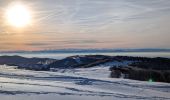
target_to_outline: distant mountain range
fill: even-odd
[[[150,48],[143,48],[141,49],[63,49],[51,50],[47,50],[33,51],[1,51],[1,53],[98,53],[102,52],[100,53],[109,52],[170,52],[170,49],[164,49]]]

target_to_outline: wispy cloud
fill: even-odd
[[[27,1],[22,1],[26,4],[33,10],[34,18],[34,23],[32,27],[23,32],[23,34],[31,34],[31,36],[26,35],[22,41],[24,45],[33,48],[39,48],[43,49],[50,48],[70,48],[77,47],[84,48],[82,47],[95,48],[122,48],[126,47],[132,48],[153,47],[170,48],[169,44],[169,40],[170,36],[169,31],[170,11],[170,0],[106,0],[72,0],[70,3],[70,0],[29,0]],[[19,33],[9,30],[2,22],[2,18],[0,18],[0,43],[3,43],[3,38],[7,38],[10,36],[12,39],[12,35]],[[0,0],[0,11],[3,11],[6,5],[12,1],[10,0]]]

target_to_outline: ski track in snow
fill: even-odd
[[[9,100],[9,96],[17,100],[20,96],[24,96],[24,100],[29,100],[33,95],[33,97],[38,99],[41,97],[46,96],[51,98],[48,100],[55,100],[56,96],[58,97],[62,96],[62,100],[66,100],[69,98],[74,98],[72,99],[80,98],[92,100],[98,99],[105,100],[105,99],[110,100],[166,100],[170,100],[170,84],[166,83],[152,82],[152,83],[140,81],[131,80],[127,79],[121,79],[109,78],[109,66],[112,65],[117,64],[115,65],[120,65],[120,63],[116,62],[111,62],[113,63],[109,63],[91,68],[68,69],[64,69],[60,70],[57,72],[39,71],[35,71],[16,69],[14,67],[4,66],[0,66],[0,93],[1,99],[5,100]],[[131,62],[125,62],[121,64],[126,64]]]

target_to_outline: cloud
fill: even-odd
[[[82,45],[87,44],[97,44],[112,43],[120,43],[120,41],[108,41],[110,40],[106,41],[100,40],[101,41],[97,40],[50,40],[46,41],[35,42],[31,43],[33,42],[27,43],[25,43],[25,45],[34,46],[41,46],[56,45],[71,45],[69,44],[73,45],[78,44]]]
[[[96,48],[99,47],[103,48],[106,47],[113,47],[117,48],[124,47],[129,47],[138,48],[154,46],[155,48],[158,47],[170,48],[169,44],[169,40],[170,36],[168,33],[170,32],[168,26],[169,26],[170,8],[170,0],[106,0],[73,0],[71,3],[70,0],[29,0],[25,1],[21,0],[32,8],[34,15],[34,25],[27,30],[23,32],[23,37],[22,42],[25,46],[44,49],[48,48],[52,48],[81,47],[79,48],[86,47]],[[1,24],[0,27],[0,42],[2,43],[6,41],[4,37],[8,38],[18,34],[17,32],[9,31],[5,26]],[[1,11],[11,0],[0,0],[0,7]],[[150,39],[153,39],[157,41],[151,41]],[[13,42],[17,40],[13,38]],[[9,46],[14,44],[6,44]],[[33,36],[29,36],[30,33]],[[34,37],[36,34],[36,40]],[[0,21],[2,21],[1,17]],[[158,38],[161,37],[161,39]]]

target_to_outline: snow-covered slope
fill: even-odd
[[[56,71],[58,72],[40,71],[33,71],[27,70],[15,69],[15,67],[1,66],[0,67],[0,100],[69,100],[105,100],[160,100],[170,100],[170,84],[166,83],[160,83],[136,81],[132,80],[125,79],[121,79],[109,78],[109,66],[114,64],[118,65],[121,63],[117,62],[113,62],[102,65],[91,68],[68,69],[63,69]],[[126,64],[131,62],[125,62],[122,64]]]

